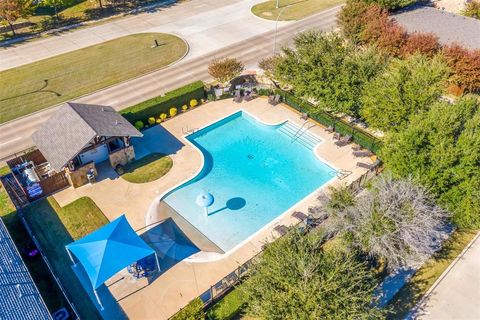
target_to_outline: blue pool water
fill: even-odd
[[[245,112],[239,112],[186,137],[204,154],[204,167],[197,176],[169,193],[163,200],[173,208],[225,252],[231,249],[256,232],[295,204],[331,179],[333,169],[318,159],[313,153],[311,139],[301,138],[310,142],[292,138],[294,131],[285,130],[290,123],[274,126],[263,125]],[[196,204],[196,196],[206,192],[212,193],[216,201],[209,209],[209,216],[205,216],[203,209]]]

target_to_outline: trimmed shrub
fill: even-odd
[[[186,112],[188,109],[187,105],[183,105],[182,108],[182,112]]]
[[[205,313],[203,309],[203,303],[200,298],[198,298],[198,297],[193,300],[170,319],[175,320],[204,320],[205,318]]]
[[[166,113],[161,113],[163,114],[160,114],[159,118],[162,122],[163,121],[167,118],[167,114]]]
[[[140,130],[144,128],[144,124],[143,121],[136,121],[134,125],[137,130]]]
[[[193,108],[197,106],[198,105],[198,101],[197,99],[194,99],[190,100],[190,107]]]
[[[162,122],[162,118],[161,120],[160,118],[156,120],[156,123],[159,124]]]
[[[148,119],[148,123],[149,125],[153,125],[157,122],[156,121],[155,117],[149,117]]]
[[[170,116],[170,117],[174,117],[177,113],[177,108],[170,108],[169,112]]]
[[[198,101],[204,97],[204,85],[202,81],[197,81],[187,85],[166,93],[164,96],[160,96],[140,103],[136,105],[127,108],[121,111],[122,116],[132,123],[140,120],[145,121],[150,117],[163,113],[168,113],[172,105],[182,105],[187,104],[192,100]]]
[[[320,110],[310,103],[299,98],[288,92],[276,88],[276,93],[282,97],[282,101],[297,110],[303,113],[307,113],[311,118],[327,127],[329,126],[333,127],[335,131],[343,135],[349,135],[353,137],[354,142],[371,151],[376,153],[380,150],[382,143],[379,139],[360,129],[352,126],[346,122],[324,111]]]

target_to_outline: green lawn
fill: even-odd
[[[8,121],[106,87],[163,67],[181,58],[187,50],[187,46],[184,41],[176,36],[158,33],[147,33],[127,36],[29,64],[0,72],[1,84],[0,91],[0,123]],[[152,48],[155,40],[162,45]]]
[[[454,232],[450,239],[444,245],[443,249],[421,267],[410,280],[394,297],[390,303],[393,309],[393,313],[388,317],[391,319],[404,319],[407,314],[420,300],[428,290],[454,260],[463,250],[474,237],[479,230],[460,230]]]
[[[38,256],[32,259],[23,259],[46,304],[51,313],[63,307],[67,307],[68,303],[56,283],[42,258]],[[6,226],[12,238],[20,252],[22,248],[24,248],[31,244],[30,242],[28,233],[23,224],[14,206],[11,202],[5,190],[0,184],[0,217]]]
[[[144,183],[153,181],[158,179],[163,176],[169,171],[173,164],[172,159],[168,156],[161,154],[155,153],[146,156],[129,164],[125,168],[125,173],[121,177],[126,180],[133,183]]]
[[[81,319],[100,319],[100,316],[71,268],[71,262],[65,249],[65,246],[73,241],[82,237],[108,223],[107,219],[91,199],[85,197],[77,200],[62,208],[58,204],[53,197],[48,197],[32,204],[24,210],[25,217],[41,245],[55,273],[59,278],[80,315]]]
[[[292,5],[283,11],[282,15],[279,20],[282,21],[295,20],[299,20],[316,13],[334,6],[344,3],[344,0],[279,0],[279,8],[277,9],[275,0],[270,0],[259,4],[252,6],[252,13],[262,18],[270,20],[276,20],[281,10],[288,5]]]
[[[228,320],[238,318],[241,311],[245,306],[246,302],[246,296],[241,288],[235,288],[221,299],[221,300],[213,305],[207,312],[207,319],[212,320]]]

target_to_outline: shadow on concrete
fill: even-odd
[[[172,219],[167,219],[156,226],[148,230],[139,236],[158,254],[160,268],[160,272],[156,273],[157,277],[162,274],[182,260],[200,251],[186,236],[175,223]],[[155,279],[150,279],[148,280],[152,281]]]
[[[185,145],[161,125],[156,125],[142,132],[144,136],[140,138],[132,138],[132,145],[134,146],[136,159],[139,159],[144,157],[149,154],[154,153],[159,153],[169,155],[177,153]]]

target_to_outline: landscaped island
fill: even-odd
[[[0,123],[8,121],[78,97],[106,87],[164,67],[182,58],[187,51],[187,44],[177,36],[159,33],[147,33],[127,36],[36,62],[0,72],[2,83],[0,87],[0,111]],[[155,45],[156,40],[160,46]]]

